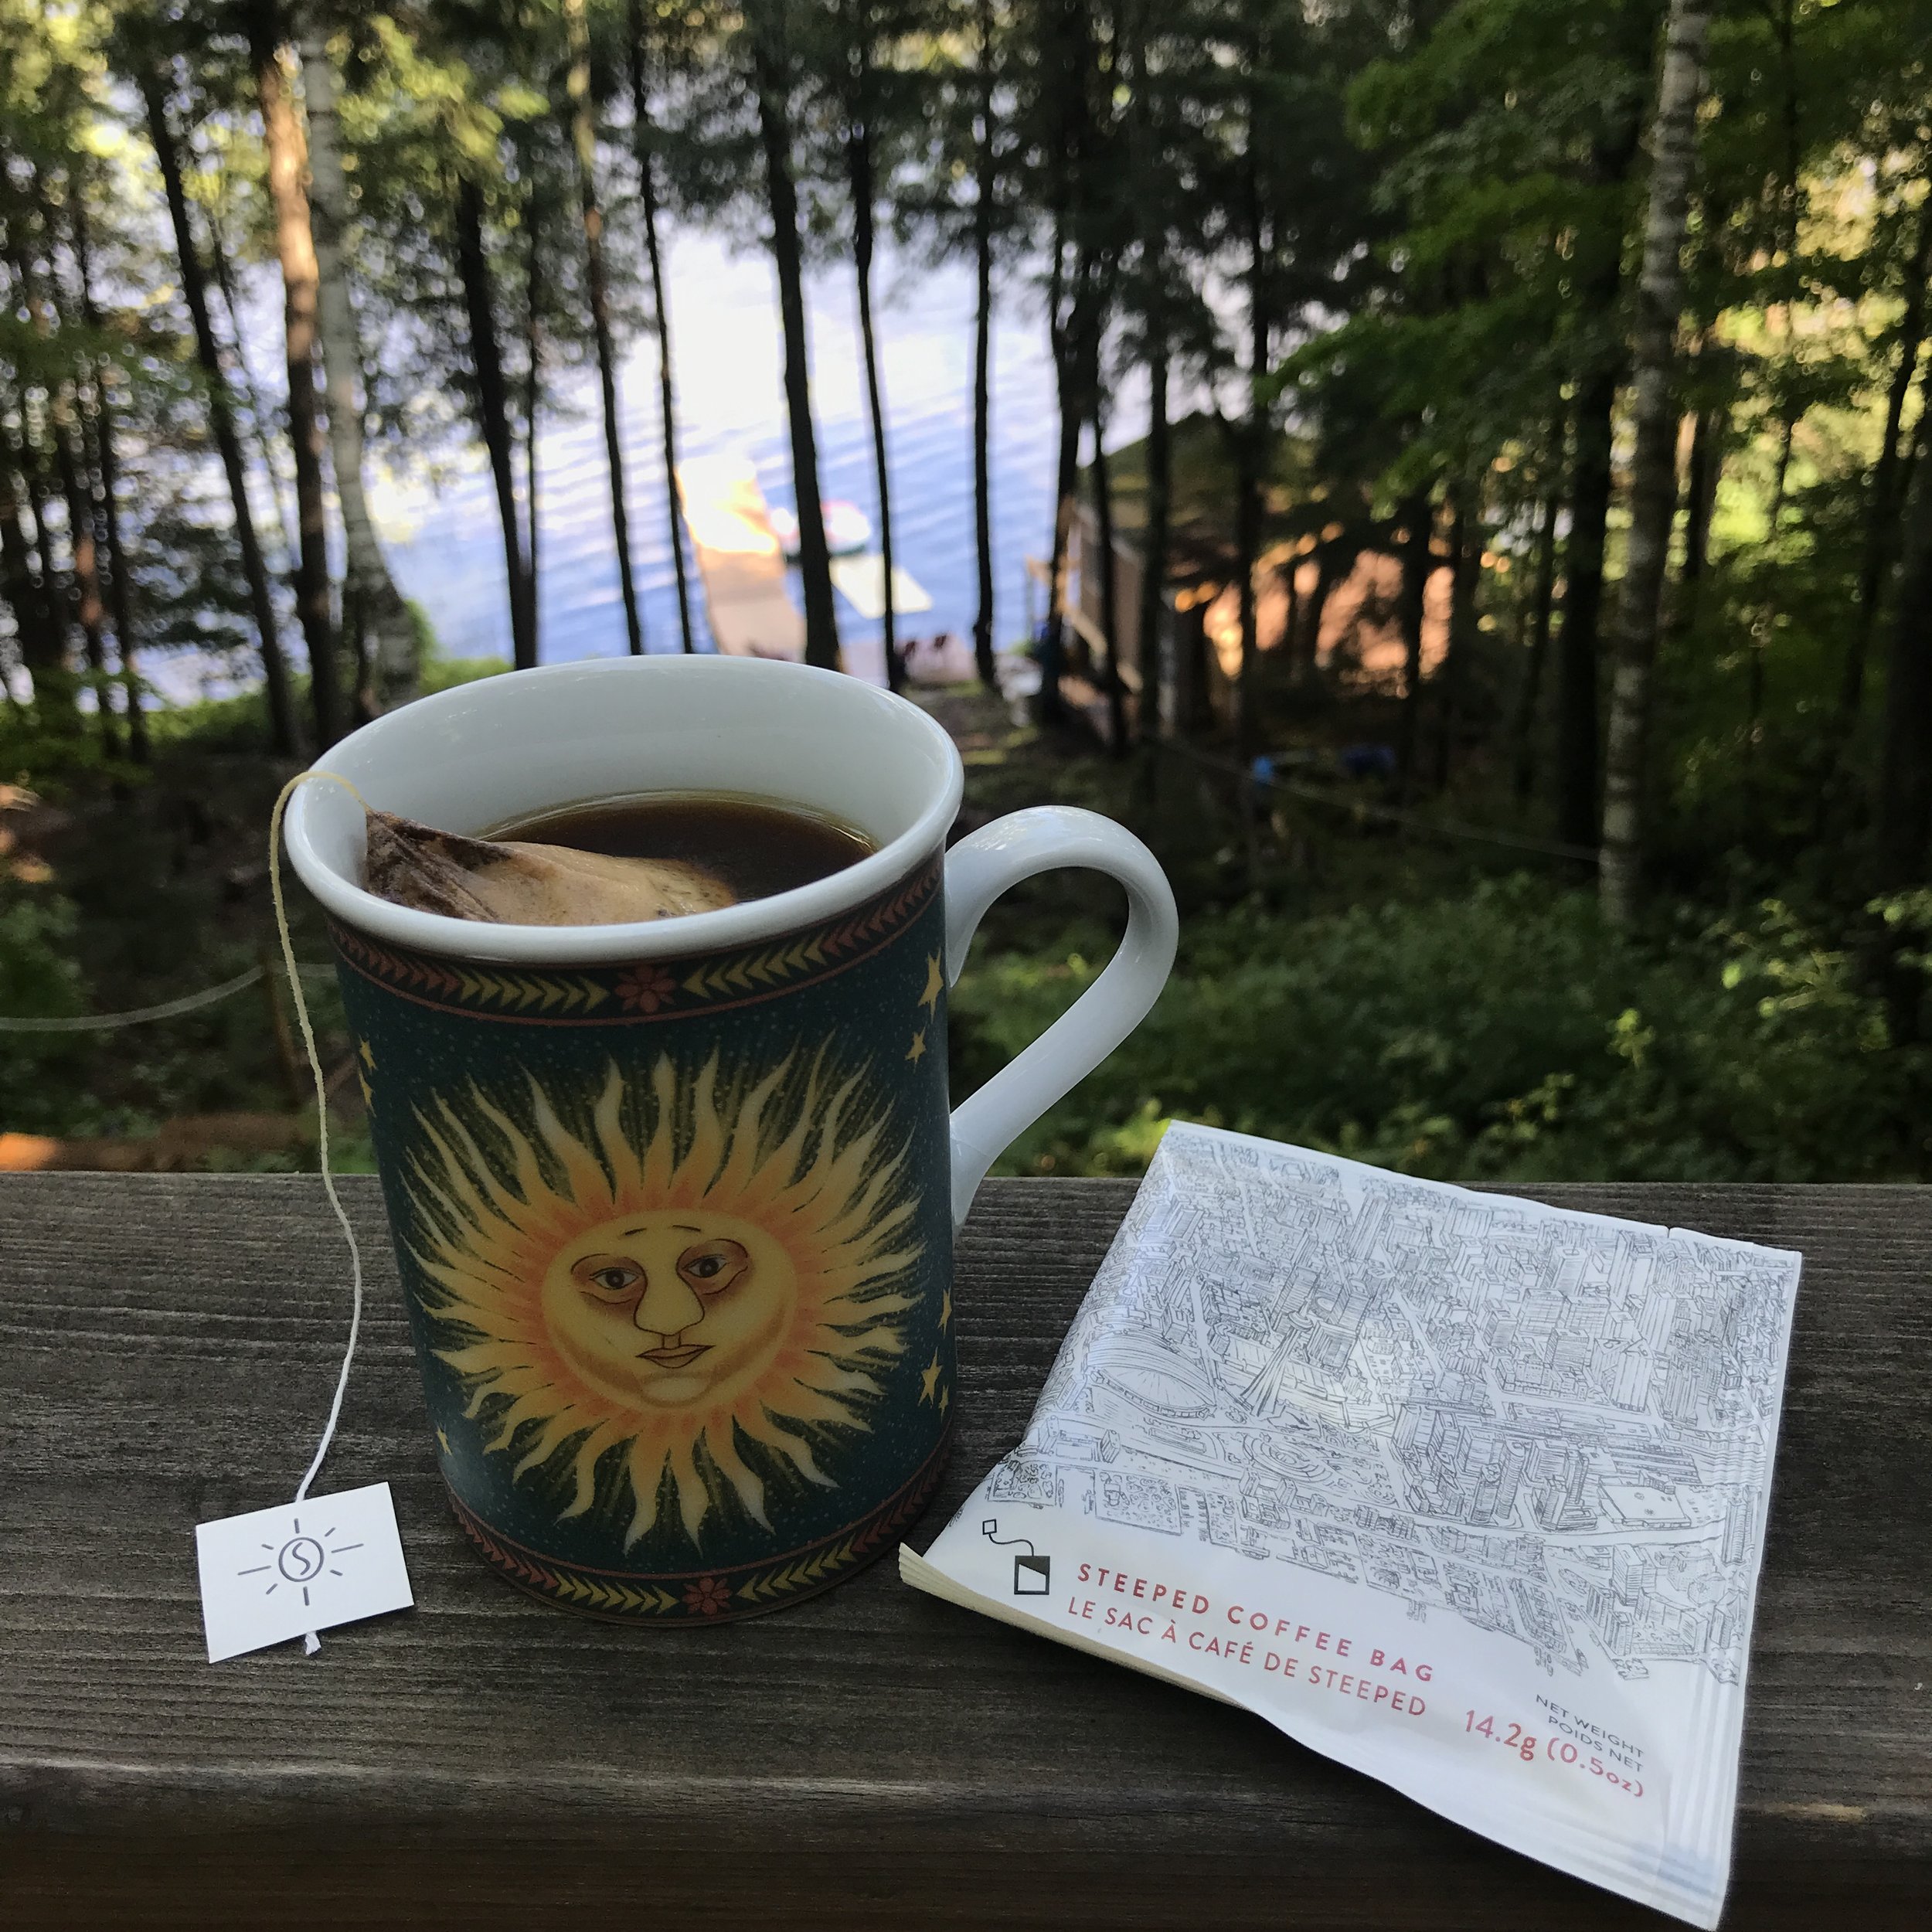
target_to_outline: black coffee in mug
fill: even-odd
[[[875,841],[841,821],[776,801],[733,793],[640,793],[570,804],[495,827],[483,837],[569,848],[611,857],[666,861],[689,866],[722,882],[737,902],[760,899],[815,883],[863,859],[877,849]]]

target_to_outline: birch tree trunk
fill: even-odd
[[[284,289],[284,318],[288,423],[294,472],[298,542],[294,590],[311,668],[311,701],[318,742],[325,749],[340,737],[345,723],[331,602],[321,431],[315,372],[318,280],[312,223],[304,179],[307,162],[301,129],[281,60],[282,23],[275,0],[260,0],[248,21],[258,100],[263,119],[270,196],[275,216],[277,250]]]
[[[417,694],[419,680],[413,628],[390,575],[367,505],[364,482],[365,434],[359,385],[362,354],[345,255],[349,197],[341,141],[337,86],[320,5],[311,3],[301,9],[298,43],[307,114],[312,230],[318,273],[318,347],[324,365],[328,440],[346,552],[345,611],[372,641],[372,701],[379,710],[405,702]]]
[[[1672,0],[1653,129],[1651,175],[1632,345],[1635,449],[1632,465],[1631,515],[1620,607],[1607,751],[1600,889],[1603,913],[1613,926],[1628,925],[1636,912],[1645,839],[1647,742],[1651,678],[1676,498],[1676,452],[1679,426],[1676,337],[1684,299],[1682,261],[1713,0]]]

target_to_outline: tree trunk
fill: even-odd
[[[1433,541],[1434,509],[1428,492],[1414,492],[1397,507],[1404,527],[1398,602],[1398,627],[1405,646],[1404,680],[1399,728],[1398,780],[1400,795],[1406,801],[1412,792],[1417,759],[1422,684],[1422,643],[1427,584],[1434,563]]]
[[[1149,423],[1145,453],[1145,488],[1138,634],[1141,685],[1138,727],[1143,739],[1160,736],[1162,692],[1165,684],[1175,706],[1170,714],[1178,736],[1182,723],[1179,711],[1179,679],[1163,662],[1162,636],[1170,628],[1164,622],[1171,512],[1172,462],[1168,403],[1169,351],[1164,327],[1158,317],[1149,319],[1148,369],[1150,389]]]
[[[70,401],[57,390],[50,393],[51,425],[57,474],[67,519],[74,611],[96,698],[98,726],[104,748],[112,754],[118,747],[118,734],[114,720],[104,633],[106,614],[90,490],[87,487],[76,444],[79,428]]]
[[[529,653],[528,664],[517,660],[515,668],[533,668],[540,658],[539,446],[543,359],[542,302],[544,292],[540,232],[533,198],[526,207],[525,440],[526,539],[524,587],[526,604],[524,626]]]
[[[1254,581],[1260,542],[1263,507],[1260,469],[1266,453],[1268,424],[1262,386],[1267,371],[1270,328],[1267,298],[1265,229],[1259,172],[1253,152],[1260,112],[1258,102],[1251,94],[1247,103],[1246,147],[1243,158],[1242,192],[1248,264],[1249,338],[1247,407],[1236,434],[1235,548],[1240,641],[1240,665],[1236,696],[1236,745],[1243,767],[1259,752],[1261,733],[1258,709],[1258,617]]]
[[[1685,485],[1685,504],[1684,556],[1679,590],[1671,619],[1671,634],[1680,638],[1689,635],[1697,623],[1702,586],[1709,560],[1709,532],[1723,457],[1723,444],[1727,427],[1727,413],[1722,407],[1699,410],[1694,423]]]
[[[117,641],[131,757],[138,765],[149,762],[150,746],[136,663],[138,644],[134,620],[131,560],[124,546],[117,495],[119,466],[112,405],[107,378],[105,360],[95,362],[90,372],[94,397],[94,444],[110,601]],[[90,236],[85,208],[83,183],[76,178],[71,182],[69,207],[83,322],[97,337],[103,323],[94,294]]]
[[[586,258],[587,282],[600,389],[614,541],[628,649],[631,655],[642,655],[645,645],[631,560],[608,277],[603,245],[604,223],[597,182],[594,111],[590,94],[590,51],[585,0],[563,0],[571,56],[566,83],[570,109],[570,134],[573,151]]]
[[[1600,889],[1604,915],[1614,925],[1628,925],[1635,915],[1645,836],[1646,743],[1651,679],[1676,498],[1676,336],[1683,301],[1682,263],[1712,0],[1672,0],[1653,134],[1652,170],[1632,351],[1635,393],[1631,526],[1620,608],[1606,764],[1606,791]]]
[[[1917,243],[1907,272],[1904,307],[1896,332],[1896,360],[1889,389],[1883,434],[1869,485],[1869,499],[1852,632],[1842,670],[1838,706],[1839,730],[1847,733],[1862,707],[1866,660],[1887,578],[1898,545],[1902,421],[1917,369],[1925,331],[1927,285],[1932,268],[1932,194],[1923,206]]]
[[[1480,512],[1471,514],[1471,487],[1465,478],[1458,478],[1448,492],[1451,515],[1450,536],[1451,599],[1445,656],[1437,674],[1440,698],[1433,777],[1434,787],[1439,793],[1447,786],[1454,751],[1453,740],[1459,720],[1461,688],[1476,629],[1476,604],[1482,547]]]
[[[849,186],[853,208],[857,298],[874,458],[883,584],[883,634],[886,669],[889,688],[898,691],[903,682],[903,670],[897,652],[893,573],[890,494],[884,413],[882,401],[872,301],[875,187],[872,130],[869,123],[870,82],[869,66],[862,60],[855,83],[856,97],[845,146]]]
[[[645,29],[641,0],[629,0],[629,77],[632,97],[634,144],[645,221],[645,232],[659,357],[660,404],[669,546],[674,563],[682,651],[690,654],[696,649],[681,515],[681,495],[676,476],[676,423],[667,296],[661,253],[651,119],[645,66]]]
[[[1920,461],[1908,506],[1885,684],[1883,736],[1876,826],[1878,880],[1883,889],[1893,889],[1923,885],[1927,879],[1928,832],[1932,830],[1932,465]]]
[[[250,12],[248,22],[257,94],[264,123],[270,196],[275,215],[277,249],[284,291],[284,317],[288,424],[294,473],[298,543],[294,583],[296,604],[311,668],[311,702],[318,742],[325,749],[342,736],[345,723],[331,600],[321,431],[317,403],[315,368],[318,276],[305,176],[307,162],[302,133],[279,53],[284,33],[277,0],[261,0]]]
[[[1327,605],[1335,588],[1352,568],[1359,554],[1359,548],[1352,544],[1344,549],[1345,539],[1318,544],[1315,553],[1317,580],[1300,614],[1301,641],[1298,650],[1298,666],[1303,675],[1313,678],[1319,670],[1321,641]]]
[[[312,236],[318,273],[317,348],[324,364],[328,439],[347,560],[344,592],[345,617],[372,648],[372,696],[376,709],[386,709],[414,697],[420,685],[413,626],[389,573],[367,504],[364,481],[364,420],[359,393],[362,359],[345,255],[350,199],[341,142],[337,86],[319,0],[308,0],[300,12],[298,42],[307,113]]]
[[[509,391],[498,335],[494,290],[484,239],[482,192],[467,174],[457,176],[454,196],[456,253],[464,291],[478,420],[492,471],[503,544],[515,664],[534,663],[534,643],[529,634],[529,602],[526,593],[513,468],[513,444]]]
[[[15,447],[15,456],[27,492],[28,509],[34,526],[36,551],[42,589],[64,660],[68,648],[71,615],[71,598],[63,590],[61,577],[53,545],[51,520],[48,514],[43,454],[27,432]]]
[[[1519,803],[1527,803],[1533,790],[1536,723],[1544,669],[1549,654],[1554,591],[1556,532],[1560,494],[1553,483],[1544,501],[1537,543],[1527,655],[1512,727],[1514,794]]]
[[[1104,442],[1104,413],[1097,405],[1101,390],[1097,373],[1091,385],[1096,405],[1092,418],[1094,449],[1091,473],[1094,492],[1102,628],[1107,645],[1101,681],[1107,702],[1110,751],[1116,757],[1124,756],[1131,746],[1124,683],[1120,662],[1118,592],[1111,477]]]
[[[974,627],[975,665],[981,681],[988,690],[996,688],[997,674],[993,638],[995,592],[990,502],[990,355],[993,227],[997,188],[993,107],[992,0],[976,0],[978,38],[977,125],[975,130],[975,199],[973,226],[976,296],[974,379],[974,489],[978,600]]]
[[[1607,528],[1613,484],[1614,415],[1618,383],[1614,371],[1601,369],[1587,380],[1579,393],[1571,489],[1570,528],[1564,555],[1565,593],[1558,659],[1555,799],[1558,838],[1580,847],[1594,847],[1597,836],[1598,672]]]
[[[111,754],[118,740],[110,699],[103,627],[104,614],[91,492],[83,482],[83,464],[76,447],[78,427],[70,386],[50,378],[45,386],[46,422],[67,529],[72,614],[81,634],[90,684],[96,695],[97,726],[104,747]],[[50,342],[57,329],[53,298],[36,273],[24,243],[25,222],[9,224],[5,252],[18,285],[18,301],[26,308],[38,338]],[[36,218],[45,241],[49,272],[54,268],[56,246],[52,212],[37,167],[29,175]],[[54,581],[50,544],[43,546],[43,563],[49,584]],[[41,506],[36,500],[34,510],[43,540],[48,536]]]
[[[179,155],[158,80],[151,73],[140,77],[148,130],[162,175],[207,396],[210,423],[227,484],[263,662],[271,741],[279,755],[297,755],[298,736],[287,672],[282,653],[270,585],[249,502],[241,451],[209,314],[203,271],[191,227]]]
[[[791,168],[790,107],[791,56],[785,32],[784,0],[752,0],[750,39],[769,202],[773,219],[773,250],[778,284],[785,354],[784,385],[792,448],[806,634],[805,662],[824,668],[840,668],[840,657],[810,403],[808,365],[797,196]]]
[[[21,505],[15,481],[19,453],[9,434],[0,425],[0,591],[12,612],[22,662],[32,681],[36,706],[43,725],[53,735],[68,738],[79,734],[80,720],[75,702],[75,679],[67,661],[63,625],[56,614],[53,587],[36,578],[29,544],[21,520]]]
[[[1080,296],[1064,313],[1064,243],[1056,223],[1049,277],[1048,311],[1050,344],[1055,369],[1059,430],[1056,468],[1054,520],[1050,549],[1047,609],[1039,646],[1040,682],[1036,702],[1037,716],[1043,725],[1056,726],[1063,721],[1060,681],[1065,666],[1064,590],[1077,488],[1078,448],[1082,423],[1075,343],[1080,322]],[[1074,276],[1077,290],[1087,277],[1084,257],[1075,260]]]
[[[1588,258],[1579,264],[1578,282],[1583,321],[1598,323],[1603,339],[1586,355],[1577,372],[1570,529],[1563,558],[1565,591],[1559,654],[1554,794],[1558,836],[1578,847],[1594,847],[1598,832],[1598,683],[1606,533],[1613,486],[1614,417],[1624,357],[1611,335],[1622,282],[1623,229],[1619,219],[1594,240]],[[1633,105],[1590,150],[1587,184],[1607,196],[1622,185],[1634,164],[1639,145],[1640,117]],[[1629,15],[1632,34],[1641,32],[1642,52],[1630,48],[1631,61],[1649,64],[1655,19],[1646,11],[1633,9]]]
[[[292,582],[294,566],[289,560],[294,549],[281,474],[276,464],[267,427],[270,412],[264,406],[249,362],[247,333],[243,327],[232,263],[233,251],[221,220],[224,163],[218,158],[215,165],[216,192],[203,206],[208,266],[226,316],[232,399],[240,406],[245,460],[251,454],[255,458],[273,509],[272,526],[279,542],[285,566],[270,577]],[[204,165],[194,142],[189,141],[189,158],[198,179]]]

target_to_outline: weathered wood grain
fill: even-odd
[[[904,1590],[889,1563],[788,1613],[716,1631],[640,1631],[577,1621],[508,1590],[468,1552],[440,1499],[375,1185],[348,1184],[372,1264],[364,1349],[324,1489],[386,1478],[394,1486],[419,1608],[331,1635],[312,1661],[292,1647],[211,1668],[202,1661],[191,1527],[289,1494],[322,1419],[347,1312],[340,1243],[311,1179],[56,1176],[0,1180],[0,1922],[10,1927],[510,1924],[587,1913],[681,1927],[776,1920],[797,1927],[1600,1928],[1665,1923],[1492,1846],[1241,1715]],[[1923,1925],[1932,1900],[1932,1189],[1624,1186],[1538,1189],[1547,1199],[1801,1248],[1807,1257],[1750,1684],[1733,1926]],[[922,1548],[1022,1424],[1065,1327],[1131,1193],[1125,1183],[989,1183],[961,1249],[961,1438],[947,1487],[913,1540]]]

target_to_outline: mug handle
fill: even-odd
[[[1178,915],[1171,887],[1154,855],[1141,840],[1112,821],[1085,810],[1049,805],[1014,812],[960,841],[947,855],[945,965],[948,985],[957,982],[976,929],[993,901],[1012,886],[1043,872],[1072,866],[1094,869],[1120,881],[1129,896],[1128,920],[1120,947],[1100,977],[1062,1016],[951,1113],[952,1208],[955,1229],[963,1222],[981,1180],[998,1155],[1119,1045],[1150,1010],[1169,975],[1178,941]]]

